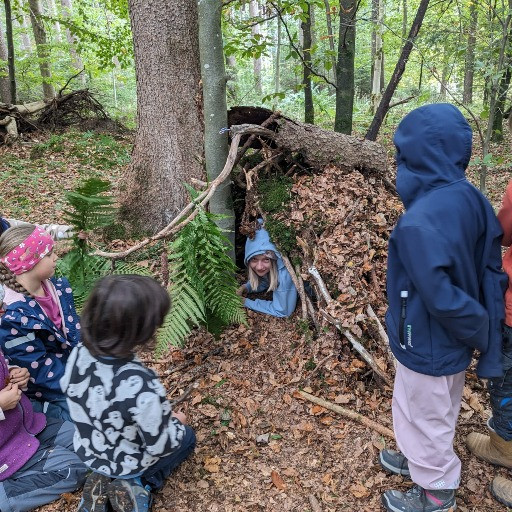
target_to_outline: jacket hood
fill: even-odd
[[[268,232],[262,227],[256,231],[254,239],[247,238],[245,249],[245,255],[244,262],[246,266],[247,266],[250,259],[254,256],[262,254],[269,250],[273,251],[276,254],[278,266],[281,261],[282,261],[281,256],[276,247],[271,241]]]
[[[457,181],[465,179],[465,171],[470,159],[472,147],[472,130],[465,118],[457,108],[450,104],[432,104],[415,109],[402,120],[397,129],[394,138],[394,143],[397,151],[396,155],[397,167],[396,187],[404,205],[407,209],[412,203],[434,188],[445,186]]]

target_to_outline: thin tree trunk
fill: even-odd
[[[55,98],[55,91],[50,82],[51,78],[50,61],[50,57],[48,49],[47,39],[45,30],[41,20],[41,12],[39,2],[39,0],[28,0],[30,11],[30,17],[32,25],[39,63],[40,72],[42,79],[43,94],[46,101]]]
[[[356,4],[355,0],[340,0],[340,18],[338,48],[337,81],[338,87],[336,93],[336,109],[334,131],[346,134],[351,134],[352,130],[353,109],[354,95],[354,69],[356,28],[355,24]]]
[[[443,52],[443,63],[441,76],[440,91],[440,100],[445,101],[447,96],[448,81],[449,77],[450,65],[449,59],[447,55],[449,53],[445,45]]]
[[[418,92],[421,92],[423,78],[424,64],[424,59],[422,55],[420,65],[420,72],[418,82]]]
[[[373,113],[376,113],[381,97],[381,88],[383,65],[382,59],[383,57],[382,29],[383,19],[383,0],[372,0],[372,19],[375,13],[375,19],[372,35],[372,43],[374,43],[374,56],[372,64],[372,88],[371,95],[372,97]],[[374,14],[373,9],[376,9]]]
[[[137,89],[137,129],[131,164],[124,183],[126,191],[122,201],[122,214],[140,231],[153,233],[165,226],[188,202],[184,184],[192,178],[200,179],[202,175],[201,157],[203,150],[202,118],[199,114],[200,96],[200,73],[198,39],[197,3],[186,0],[176,0],[171,3],[167,0],[129,0],[129,7],[133,38]]]
[[[495,111],[492,133],[491,140],[494,142],[502,142],[504,138],[503,135],[503,122],[505,107],[506,96],[510,85],[512,74],[510,50],[509,52],[506,70],[500,81]]]
[[[478,11],[476,2],[470,2],[470,21],[469,30],[467,38],[467,49],[465,57],[465,67],[463,93],[463,104],[471,104],[473,99],[473,91],[474,69],[475,58],[476,36],[478,21]]]
[[[226,76],[224,64],[223,41],[221,27],[221,12],[222,4],[217,0],[198,0],[199,41],[201,77],[203,88],[204,142],[205,162],[208,180],[213,181],[222,171],[228,156],[228,140],[227,133],[222,129],[228,127],[226,93]],[[211,212],[223,216],[215,222],[228,236],[232,245],[230,252],[233,260],[235,259],[234,246],[235,227],[231,193],[230,181],[226,180],[218,188],[209,203]]]
[[[262,85],[261,81],[262,79],[261,72],[262,64],[261,57],[257,57],[253,59],[253,66],[255,85],[255,89],[258,95],[262,95]],[[257,0],[250,0],[249,7],[249,13],[252,18],[257,18],[259,15],[259,6]],[[253,36],[260,36],[260,28],[258,23],[252,26],[251,31]]]
[[[12,17],[11,4],[10,0],[4,0],[6,23],[7,56],[9,81],[10,103],[16,104],[16,98],[17,94],[16,89],[15,70],[14,47],[12,23]]]
[[[302,22],[303,40],[303,55],[304,61],[303,72],[304,98],[304,119],[306,123],[314,124],[314,110],[311,77],[311,48],[312,44],[311,29],[311,7],[308,3],[308,8],[306,14],[307,18]]]
[[[54,18],[55,40],[59,43],[63,42],[62,41],[62,34],[61,27],[59,21],[57,21],[58,14],[55,2],[55,0],[47,0],[48,10],[48,14]]]
[[[8,65],[6,66],[0,63],[0,98],[1,102],[7,104],[11,102],[10,85],[8,76],[3,76],[8,74]],[[6,43],[3,25],[0,20],[0,60],[8,63],[8,51]]]
[[[275,93],[280,93],[280,66],[281,54],[282,32],[282,26],[280,17],[278,15],[277,20],[277,38],[275,54]]]
[[[403,4],[402,2],[403,7],[402,26],[402,39],[405,40],[407,36],[408,20],[408,13],[407,0],[403,0]]]
[[[331,61],[332,69],[333,81],[336,85],[336,57],[334,37],[332,27],[332,23],[331,8],[328,0],[324,0],[326,11],[326,19],[327,29],[329,41],[329,47],[331,54]]]
[[[384,93],[378,109],[367,132],[365,138],[369,140],[376,140],[380,127],[389,108],[389,105],[398,84],[402,76],[414,43],[422,24],[429,2],[429,0],[421,0],[420,4],[410,31],[408,39],[404,46],[392,76]]]
[[[75,38],[68,27],[66,29],[65,33],[67,42],[68,42],[72,65],[77,71],[84,69],[83,63],[81,58],[76,49],[76,42]],[[62,15],[67,18],[71,18],[72,12],[72,4],[71,0],[61,0],[62,11]],[[84,72],[80,74],[80,78],[81,84],[85,86],[87,79],[86,73]]]

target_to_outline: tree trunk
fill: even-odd
[[[463,93],[463,104],[472,104],[473,94],[474,66],[475,60],[476,35],[478,20],[478,11],[476,2],[470,2],[470,22],[467,40],[467,48],[465,58],[465,67]]]
[[[8,65],[0,64],[0,101],[3,103],[11,103],[11,98],[10,87],[8,75]],[[8,51],[2,22],[0,20],[0,60],[8,63]]]
[[[55,35],[55,40],[59,43],[63,42],[62,41],[62,34],[61,27],[59,21],[57,21],[58,15],[55,0],[47,0],[48,10],[48,14],[55,19],[54,23]]]
[[[20,12],[19,17],[15,17],[13,20],[13,24],[19,31],[21,39],[21,48],[28,53],[32,53],[32,43],[29,35],[30,29],[27,19],[24,12]],[[23,7],[23,2],[20,0],[20,7]],[[18,20],[21,19],[21,22]]]
[[[306,123],[314,124],[314,110],[311,77],[311,48],[312,44],[311,23],[312,22],[311,15],[311,7],[309,3],[306,14],[307,18],[302,22],[303,40],[303,55],[304,61],[303,72],[304,98],[304,119]]]
[[[75,38],[68,27],[65,32],[71,58],[72,65],[77,71],[84,70],[83,62],[81,58],[76,49],[76,42]],[[61,0],[62,11],[62,15],[67,18],[71,18],[72,12],[72,4],[71,0]],[[85,86],[87,81],[87,76],[85,72],[80,73],[80,80],[83,86]]]
[[[373,0],[372,5],[372,21],[374,21],[372,36],[372,49],[373,53],[372,68],[372,88],[371,95],[372,97],[373,113],[376,113],[381,97],[381,88],[383,65],[383,48],[382,37],[383,15],[383,0]]]
[[[408,19],[408,13],[407,0],[403,0],[403,4],[402,2],[403,7],[402,28],[402,38],[404,41],[407,35]]]
[[[282,25],[280,17],[278,15],[277,20],[277,37],[275,55],[275,93],[280,93],[280,67],[281,53],[282,31]]]
[[[440,87],[440,91],[439,96],[441,101],[446,101],[448,87],[448,83],[450,72],[450,65],[447,47],[446,49],[446,45],[443,50],[443,57],[441,78]]]
[[[255,89],[258,95],[262,95],[262,84],[261,82],[262,78],[261,74],[262,64],[261,57],[255,57],[253,60],[253,66],[255,85]],[[252,18],[257,18],[259,15],[259,6],[257,0],[250,0],[249,7],[249,13]],[[251,30],[253,37],[259,37],[260,33],[260,28],[258,23],[252,26]]]
[[[122,214],[140,231],[153,233],[168,224],[187,202],[187,196],[183,183],[202,176],[201,156],[203,147],[202,120],[199,113],[200,91],[197,4],[186,0],[154,0],[150,3],[145,0],[128,0],[133,37],[137,93],[137,129],[132,157],[132,163],[126,177],[126,191],[122,201]]]
[[[46,33],[41,18],[41,12],[39,2],[39,0],[28,0],[30,11],[30,17],[32,25],[39,63],[40,72],[42,79],[43,95],[45,100],[52,100],[55,96],[55,92],[54,88],[51,84],[50,56],[48,48]]]
[[[338,86],[336,93],[336,109],[334,131],[349,134],[352,132],[353,107],[354,97],[354,68],[356,28],[355,24],[356,4],[355,0],[340,0],[340,15],[337,70],[337,78],[336,82]]]
[[[380,127],[389,108],[389,105],[395,90],[402,76],[414,43],[422,24],[429,2],[429,0],[421,0],[420,4],[410,31],[408,39],[404,46],[392,76],[384,93],[378,109],[366,134],[365,138],[369,140],[376,140]]]
[[[331,54],[331,61],[333,81],[336,85],[336,54],[335,50],[334,37],[332,27],[332,23],[331,8],[328,0],[324,0],[326,11],[326,19],[327,29],[329,41],[329,47]]]
[[[226,78],[224,63],[223,42],[221,28],[221,12],[222,4],[217,0],[198,0],[199,40],[201,75],[203,91],[204,133],[204,147],[206,171],[209,181],[213,181],[221,172],[226,162],[228,154],[228,135],[222,129],[227,127]],[[231,256],[234,261],[234,242],[235,228],[230,181],[226,180],[219,187],[209,202],[211,213],[223,215],[216,222],[219,227],[224,230],[232,244]]]
[[[505,104],[507,93],[510,85],[512,74],[510,49],[509,51],[507,66],[505,72],[500,81],[494,119],[491,140],[494,142],[502,142],[504,138],[503,135],[503,121],[505,109]]]
[[[15,70],[14,47],[13,35],[12,20],[11,4],[10,0],[4,0],[6,23],[7,56],[9,84],[9,95],[10,103],[15,104],[17,95],[16,91]]]

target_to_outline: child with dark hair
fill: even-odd
[[[39,412],[43,412],[49,417],[53,417],[70,420],[65,398],[58,382],[63,375],[67,359],[72,349],[80,340],[80,325],[69,283],[66,278],[54,278],[57,257],[53,250],[55,242],[46,231],[34,225],[23,225],[10,228],[0,236],[0,285],[3,285],[5,313],[0,321],[0,346],[10,364],[25,368],[30,372],[27,390],[27,396],[32,400],[34,409]]]
[[[0,349],[0,511],[5,512],[25,512],[58,499],[62,493],[71,492],[80,487],[86,475],[87,468],[73,451],[73,441],[74,427],[72,423],[54,418],[46,418],[44,414],[35,412],[28,398],[21,391],[29,377],[23,369],[8,367],[3,354]],[[0,286],[0,310],[3,302],[3,288]]]
[[[170,305],[169,293],[152,278],[134,275],[116,275],[98,280],[82,312],[83,344],[74,349],[70,357],[61,385],[66,394],[71,416],[76,426],[74,443],[77,454],[93,472],[86,481],[78,512],[106,512],[109,501],[115,512],[148,511],[151,506],[151,493],[160,489],[166,478],[195,448],[195,433],[186,423],[185,414],[173,412],[164,388],[156,374],[141,363],[134,353],[136,347],[147,344],[162,323]]]

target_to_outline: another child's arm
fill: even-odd
[[[21,397],[21,391],[17,384],[9,383],[0,391],[0,419],[5,419],[3,412],[9,410],[14,409],[18,403]]]
[[[497,216],[503,230],[502,245],[509,247],[512,243],[512,181],[510,181],[506,189],[505,195],[504,195],[501,208],[500,209]]]

